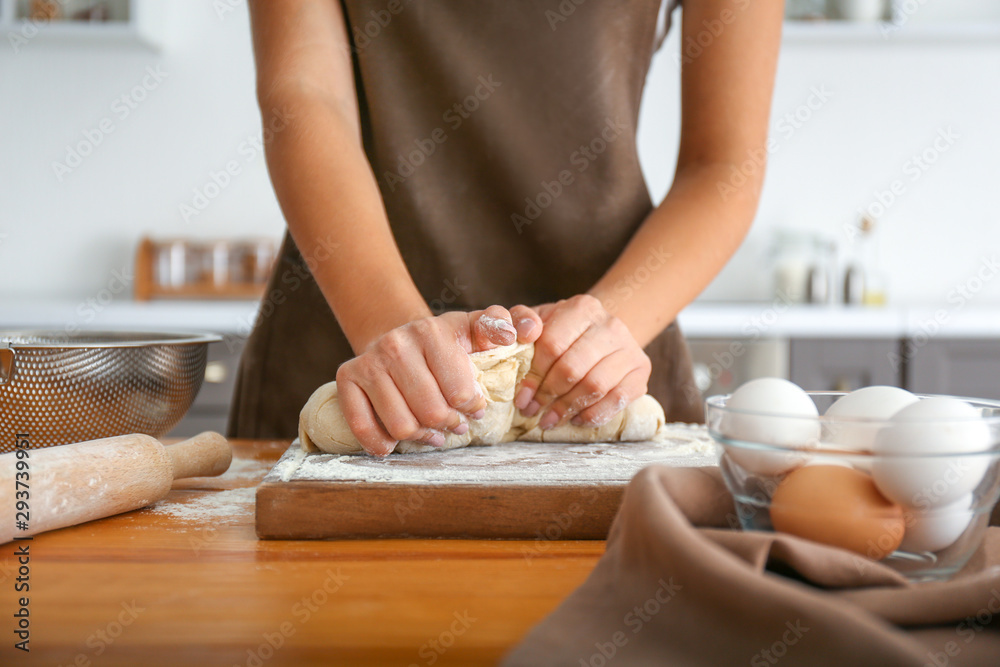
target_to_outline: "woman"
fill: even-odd
[[[682,17],[681,140],[674,183],[662,203],[653,208],[636,155],[636,123],[647,69],[660,39],[656,23],[674,9],[655,0],[500,0],[477,2],[402,0],[251,0],[259,104],[266,127],[279,117],[285,128],[273,134],[266,151],[271,178],[290,231],[243,358],[230,426],[232,436],[286,438],[295,435],[298,412],[315,387],[336,378],[345,416],[366,451],[385,455],[403,438],[440,444],[445,431],[464,432],[483,407],[465,354],[515,340],[535,343],[535,361],[514,402],[528,416],[543,412],[540,425],[603,423],[647,390],[662,402],[670,420],[702,421],[700,398],[692,383],[690,358],[674,317],[709,283],[739,245],[756,212],[763,169],[732,183],[732,171],[765,144],[784,3],[741,0],[686,0]]]

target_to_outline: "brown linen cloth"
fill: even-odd
[[[653,208],[638,158],[636,131],[646,76],[657,45],[656,21],[664,0],[605,0],[583,3],[564,0],[498,0],[471,2],[406,2],[388,5],[385,0],[341,0],[350,36],[365,153],[378,183],[392,232],[411,276],[433,312],[482,309],[491,305],[542,304],[586,292],[612,265]],[[299,410],[317,387],[334,379],[338,366],[355,355],[307,268],[320,261],[351,262],[331,248],[335,234],[299,249],[287,234],[241,362],[228,427],[230,437],[290,438],[296,435]],[[674,324],[646,348],[654,366],[647,391],[661,402],[670,421],[703,422],[702,400],[693,380],[688,347]],[[660,248],[650,248],[647,262],[631,281],[615,286],[614,299],[626,300],[646,275],[671,259]],[[665,0],[668,22],[677,0]]]
[[[910,584],[886,566],[839,549],[818,545],[792,536],[722,529],[735,517],[732,501],[717,468],[669,468],[655,466],[642,470],[628,486],[605,553],[588,579],[506,657],[505,666],[702,665],[979,665],[1000,666],[1000,528],[989,528],[983,545],[963,571],[948,582]]]

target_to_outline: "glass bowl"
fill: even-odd
[[[887,565],[912,581],[945,580],[963,567],[981,544],[1000,491],[1000,402],[959,397],[978,411],[978,417],[908,421],[827,418],[822,415],[844,392],[806,392],[816,405],[819,418],[727,408],[729,395],[709,397],[706,402],[706,427],[720,449],[720,470],[736,506],[731,523],[743,529],[784,532],[847,549]],[[941,397],[918,394],[921,400]]]

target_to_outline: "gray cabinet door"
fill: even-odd
[[[914,344],[903,348],[908,364],[908,389],[920,393],[940,394],[993,399],[1000,399],[1000,341],[994,340],[932,340],[919,347]]]
[[[791,380],[804,389],[818,391],[851,391],[865,386],[878,385],[901,386],[902,374],[899,359],[899,341],[892,339],[796,339],[791,341],[789,367]]]
[[[210,344],[208,351],[208,358],[205,380],[188,414],[172,430],[168,435],[172,437],[188,437],[207,430],[225,433],[240,357],[245,341],[239,337],[227,337],[224,341]]]

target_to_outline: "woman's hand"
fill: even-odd
[[[544,323],[544,329],[536,342],[532,366],[515,398],[515,406],[527,416],[533,416],[544,410],[538,425],[545,431],[569,418],[572,424],[591,426],[603,425],[634,400],[645,394],[651,370],[651,362],[623,322],[608,312],[597,298],[589,295],[580,295],[552,304],[546,304],[535,308]]]
[[[535,342],[542,330],[541,318],[531,309],[521,305],[508,310],[498,305],[482,311],[447,313],[410,322],[389,331],[373,341],[361,354],[340,366],[336,377],[340,404],[349,427],[366,451],[374,455],[388,455],[400,440],[417,440],[436,447],[444,444],[444,430],[461,435],[469,430],[467,418],[479,419],[483,416],[486,400],[474,379],[474,369],[468,358],[469,353],[516,342]]]

